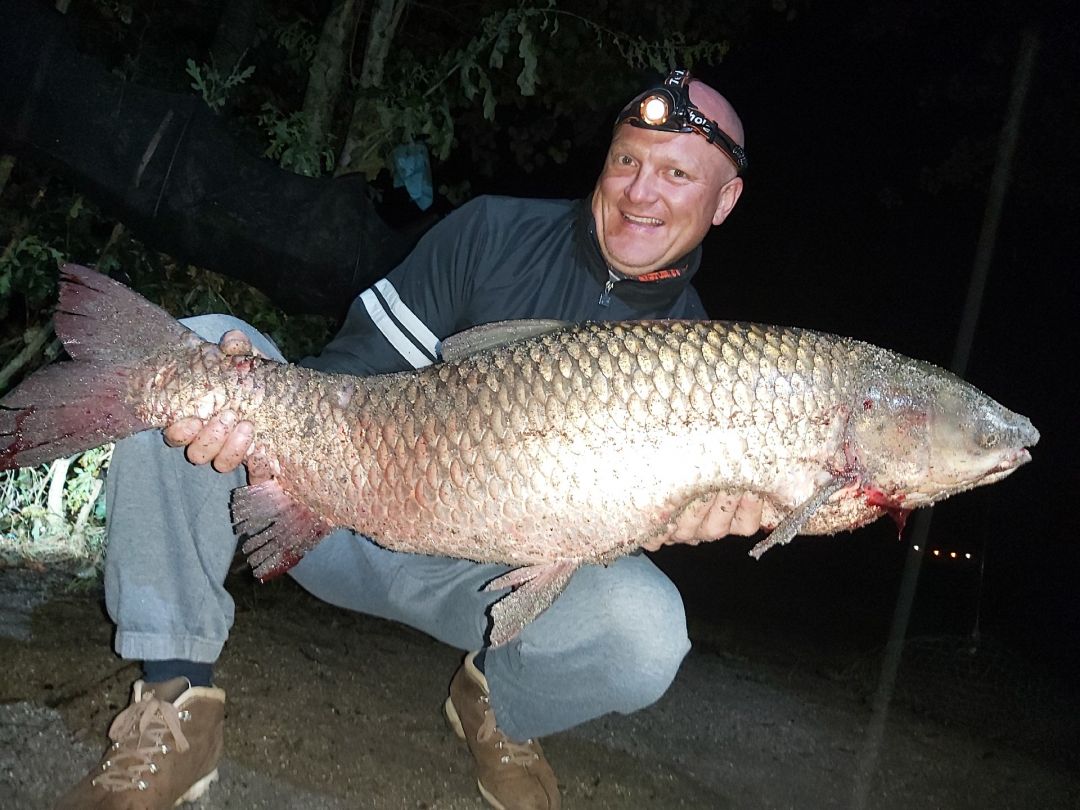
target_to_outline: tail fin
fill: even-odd
[[[151,427],[134,413],[125,394],[128,370],[170,343],[178,343],[193,334],[166,312],[117,282],[85,267],[68,264],[61,269],[60,303],[54,318],[55,329],[73,362],[60,362],[35,373],[0,401],[0,470],[34,465],[88,449]]]

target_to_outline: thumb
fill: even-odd
[[[239,330],[230,330],[223,335],[219,342],[219,347],[224,354],[232,356],[237,355],[250,355],[254,353],[250,339],[245,333]]]

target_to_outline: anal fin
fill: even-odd
[[[239,488],[233,491],[231,506],[234,530],[245,539],[242,549],[253,569],[254,575],[262,582],[280,575],[296,564],[306,553],[335,528],[323,518],[288,494],[274,478],[260,483]]]
[[[489,591],[510,588],[514,590],[493,604],[491,610],[493,625],[489,635],[490,644],[497,647],[510,641],[529,623],[549,607],[563,590],[580,565],[579,561],[565,560],[521,567],[497,578],[485,586],[484,590]]]

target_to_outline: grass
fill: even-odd
[[[113,450],[110,444],[44,465],[0,473],[0,565],[38,565],[64,563],[86,576],[96,576],[103,564],[105,545],[105,512],[104,477]]]

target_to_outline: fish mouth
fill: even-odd
[[[957,481],[935,488],[907,492],[904,499],[906,505],[915,508],[934,504],[952,495],[1002,480],[1020,467],[1032,460],[1030,452],[1024,447],[1003,457],[995,466],[987,468],[982,474],[974,473],[963,481]]]
[[[1003,479],[1020,467],[1032,460],[1032,456],[1027,448],[1022,448],[1006,456],[996,465],[988,469],[983,474],[973,481],[969,488],[994,483]]]
[[[979,479],[979,484],[987,484],[996,482],[1004,478],[1021,466],[1031,461],[1032,457],[1030,451],[1026,448],[1021,448],[1003,460],[997,465],[986,472],[986,474]]]

